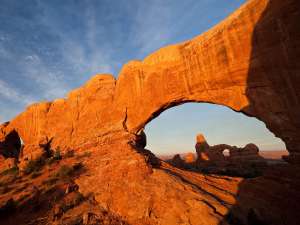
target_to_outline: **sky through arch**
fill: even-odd
[[[145,128],[145,132],[147,136],[147,149],[148,149],[157,154],[168,154],[190,152],[194,152],[195,140],[198,133],[203,133],[210,145],[223,144],[235,145],[241,147],[242,147],[249,143],[254,143],[262,150],[285,150],[285,145],[282,140],[276,137],[268,130],[263,122],[253,117],[249,117],[241,113],[235,112],[227,107],[213,104],[203,103],[185,103],[185,104],[173,107],[163,112],[159,116],[148,123]]]

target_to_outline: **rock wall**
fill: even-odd
[[[52,102],[44,102],[31,105],[2,129],[0,140],[13,130],[17,132],[26,145],[37,146],[50,144],[53,149],[58,147],[64,151],[105,145],[120,141],[134,143],[142,139],[139,134],[147,123],[168,108],[188,102],[206,102],[228,106],[234,110],[259,119],[265,123],[269,130],[284,141],[290,154],[289,161],[298,163],[300,159],[300,102],[300,61],[300,3],[296,0],[250,0],[239,9],[218,25],[201,35],[182,43],[165,47],[151,54],[142,61],[132,61],[125,65],[119,75],[117,81],[112,75],[97,75],[82,87],[71,92],[66,99],[58,99]]]

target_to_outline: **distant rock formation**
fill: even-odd
[[[168,160],[169,163],[174,166],[179,168],[183,168],[185,167],[185,163],[184,161],[179,154],[177,154],[170,160]]]
[[[238,148],[238,147],[225,144],[222,144],[211,146],[208,144],[203,134],[198,134],[196,138],[197,142],[195,146],[197,154],[197,165],[202,166],[213,164],[219,164],[224,165],[224,163],[246,163],[252,161],[262,161],[263,159],[259,154],[259,148],[254,144],[248,144],[242,148]],[[225,157],[224,151],[228,151],[229,155]]]
[[[188,164],[192,164],[196,162],[196,157],[194,153],[190,152],[184,155],[184,162]]]

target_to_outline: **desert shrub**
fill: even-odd
[[[59,148],[55,150],[52,158],[55,160],[61,160],[62,158],[61,153]]]
[[[58,160],[56,160],[52,157],[48,158],[47,158],[45,162],[47,165],[50,165],[57,161]]]
[[[74,173],[82,168],[83,168],[83,167],[82,163],[77,163],[72,166],[64,165],[63,164],[57,172],[56,175],[56,177],[65,178],[70,177],[75,174]]]
[[[61,153],[59,148],[57,149],[54,151],[53,150],[53,155],[49,158],[47,158],[45,163],[48,165],[50,165],[57,161],[61,160],[62,158]]]
[[[58,177],[62,178],[69,177],[72,175],[74,171],[73,167],[71,167],[67,165],[62,165],[58,171],[57,170],[56,177]]]
[[[27,174],[31,174],[33,172],[37,172],[41,170],[45,163],[45,159],[41,157],[41,158],[34,160],[32,160],[28,161],[28,162],[24,170],[24,173]]]
[[[76,171],[77,171],[83,168],[83,165],[80,161],[79,163],[75,163],[73,166],[73,170]]]

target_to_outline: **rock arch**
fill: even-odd
[[[62,150],[83,148],[108,144],[121,141],[128,142],[139,142],[137,138],[146,124],[166,109],[187,102],[205,102],[227,106],[236,111],[255,117],[264,122],[269,130],[284,141],[290,154],[289,161],[299,163],[300,159],[300,139],[299,135],[300,127],[300,69],[299,65],[300,53],[300,28],[299,24],[300,14],[300,7],[297,0],[250,0],[225,20],[207,32],[188,41],[175,45],[165,47],[148,56],[142,61],[132,61],[125,65],[121,71],[116,81],[112,75],[97,75],[82,87],[71,92],[66,99],[59,99],[52,102],[45,102],[32,105],[3,128],[6,134],[15,128],[26,145],[36,145],[47,144],[50,139],[52,148],[59,146]]]
[[[291,0],[283,2],[278,0],[258,1],[250,1],[224,21],[209,31],[189,41],[176,45],[168,46],[150,55],[143,62],[135,61],[128,64],[122,70],[116,86],[116,93],[120,102],[126,102],[126,127],[131,132],[137,132],[141,129],[150,121],[168,108],[187,102],[204,102],[223,105],[237,111],[257,118],[265,123],[268,129],[285,142],[290,154],[290,160],[299,159],[300,101],[299,77],[300,70],[297,61],[300,57],[299,42],[300,26],[296,24],[300,17],[299,6],[296,1]]]
[[[225,158],[231,157],[230,156],[231,154],[229,149],[224,149],[222,153]]]

